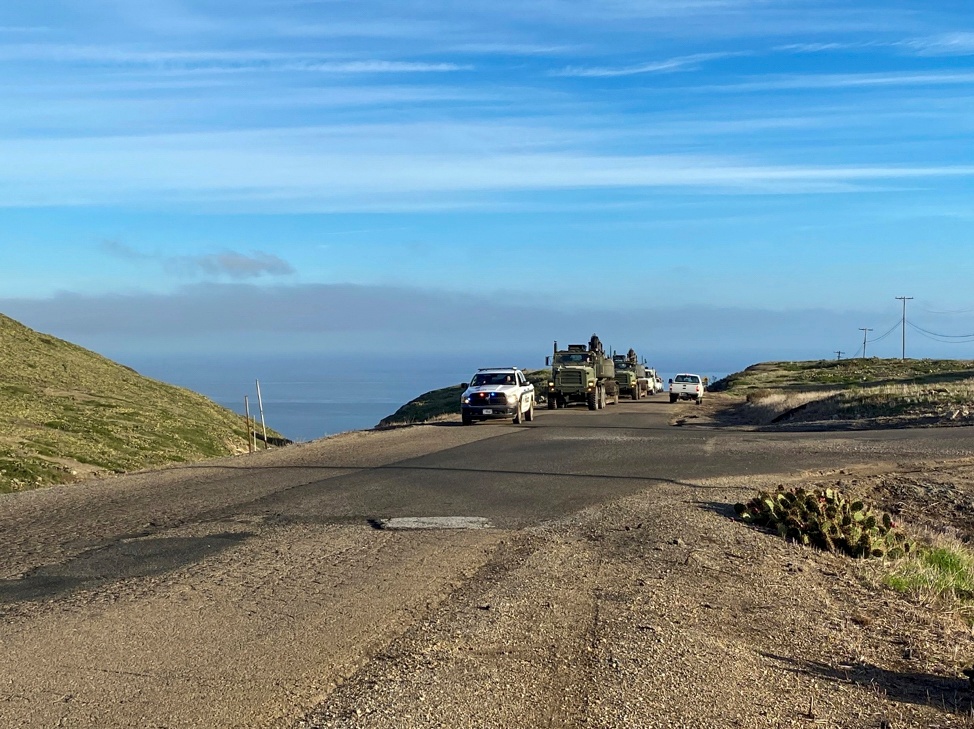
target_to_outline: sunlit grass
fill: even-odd
[[[924,604],[935,604],[954,610],[963,615],[969,623],[974,622],[974,551],[964,543],[950,537],[938,536],[928,546],[922,546],[905,558],[892,564],[882,579],[883,584],[892,589],[905,594]]]

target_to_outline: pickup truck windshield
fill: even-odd
[[[498,373],[478,373],[474,378],[471,384],[473,386],[499,385],[515,383],[513,374]]]

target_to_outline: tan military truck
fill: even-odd
[[[619,400],[619,389],[615,379],[615,371],[613,360],[607,356],[598,337],[593,334],[588,345],[576,344],[568,345],[567,349],[560,350],[555,341],[553,355],[547,359],[552,368],[548,385],[547,404],[548,409],[564,408],[573,403],[585,403],[591,411],[604,408],[606,404],[617,404]]]

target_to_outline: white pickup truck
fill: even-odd
[[[519,368],[510,368],[485,368],[479,369],[461,395],[461,415],[463,425],[470,425],[475,421],[510,417],[515,425],[525,421],[531,422],[534,417],[534,386]]]
[[[674,403],[678,400],[695,400],[697,404],[701,404],[706,387],[706,381],[697,374],[682,373],[669,380],[669,399],[670,403]]]

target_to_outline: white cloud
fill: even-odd
[[[940,56],[959,56],[974,55],[974,32],[953,32],[907,41],[904,45],[911,49],[919,55]]]
[[[298,203],[330,209],[357,209],[362,204],[397,207],[407,205],[454,207],[463,196],[480,204],[486,195],[516,192],[623,188],[704,189],[727,192],[760,191],[784,194],[854,189],[857,184],[885,184],[899,181],[974,176],[971,165],[914,165],[782,165],[737,158],[700,155],[610,155],[563,151],[513,151],[503,149],[503,138],[481,153],[471,153],[469,143],[459,136],[454,149],[432,137],[446,135],[451,130],[432,128],[427,137],[394,125],[387,127],[342,128],[221,134],[124,137],[78,140],[19,140],[0,143],[0,156],[8,162],[0,173],[0,188],[6,205],[204,205],[215,202],[269,210]]]
[[[661,61],[626,66],[610,67],[606,66],[598,67],[567,67],[559,71],[554,71],[551,75],[574,77],[615,77],[654,73],[696,69],[705,62],[738,54],[724,53],[712,53],[710,54],[697,54],[673,58]]]
[[[720,85],[697,86],[698,90],[715,91],[756,91],[834,89],[872,87],[964,85],[974,84],[974,73],[959,71],[952,72],[918,73],[913,72],[895,73],[878,73],[799,75],[772,77],[765,77],[759,80]]]

